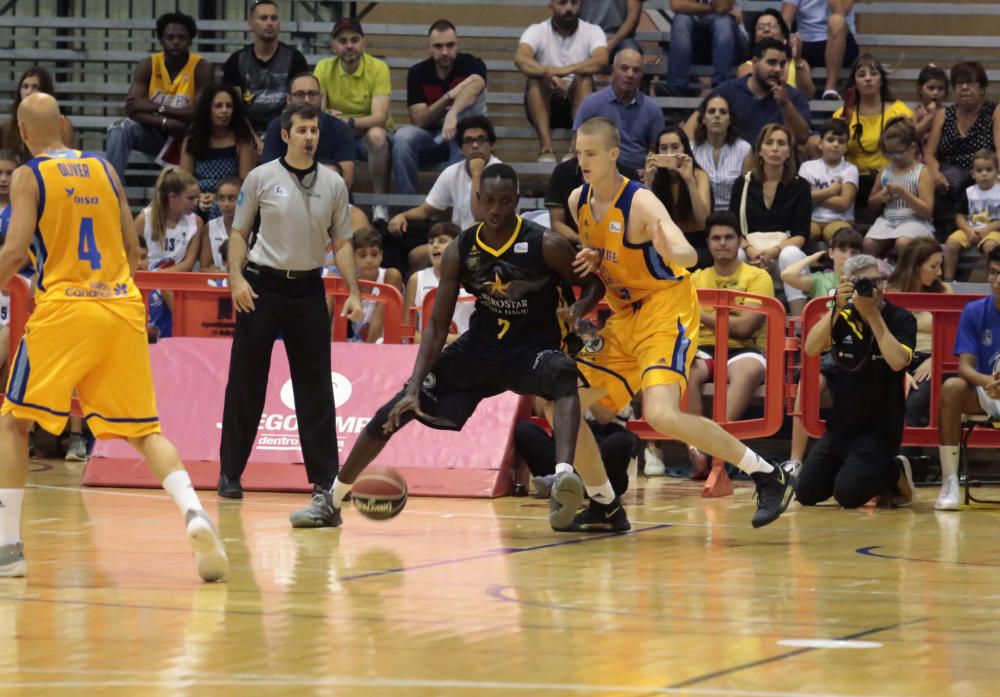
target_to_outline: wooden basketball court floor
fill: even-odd
[[[740,486],[731,499],[703,500],[695,483],[640,478],[627,498],[634,531],[619,536],[554,534],[547,526],[545,502],[518,497],[493,501],[412,498],[402,515],[389,522],[370,522],[349,508],[340,530],[291,530],[286,517],[307,500],[303,495],[251,494],[242,502],[219,501],[211,491],[202,494],[210,515],[219,522],[233,564],[227,585],[198,582],[176,508],[162,491],[81,489],[78,465],[35,462],[25,503],[27,579],[0,579],[0,695],[303,695],[414,696],[579,695],[583,696],[726,695],[745,697],[997,696],[1000,692],[1000,509],[981,508],[946,514],[931,510],[936,491],[923,489],[915,509],[850,511],[792,506],[781,520],[762,530],[751,529],[752,489]]]

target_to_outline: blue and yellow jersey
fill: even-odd
[[[141,297],[132,280],[122,237],[121,212],[117,187],[110,176],[108,163],[96,155],[68,149],[45,153],[25,163],[35,175],[39,190],[38,221],[30,252],[37,272],[36,302],[48,300],[112,300]]]
[[[641,183],[624,178],[614,200],[602,220],[596,220],[591,208],[589,184],[583,184],[578,205],[578,229],[583,244],[599,251],[602,257],[600,276],[607,289],[605,298],[612,310],[617,312],[657,291],[668,290],[691,277],[685,268],[674,269],[663,260],[650,241],[636,245],[626,241],[626,233],[632,201],[637,191],[644,188]]]

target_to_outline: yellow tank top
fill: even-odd
[[[39,217],[31,249],[32,260],[36,268],[36,302],[51,300],[116,300],[141,297],[132,281],[122,238],[121,213],[117,188],[110,177],[107,162],[95,155],[69,149],[48,152],[25,163],[34,171],[39,189]]]
[[[195,67],[201,59],[199,55],[189,52],[189,60],[172,80],[165,62],[164,52],[158,52],[151,55],[152,69],[152,75],[149,82],[148,97],[158,104],[176,108],[181,108],[193,104],[195,91]]]
[[[641,183],[624,178],[614,200],[601,221],[596,220],[591,208],[589,184],[583,184],[578,205],[578,226],[582,243],[587,246],[598,250],[602,255],[601,276],[607,291],[605,298],[613,311],[618,312],[657,291],[669,290],[691,276],[685,268],[673,269],[663,260],[650,241],[637,245],[630,244],[625,238],[631,205],[636,192],[643,188]]]

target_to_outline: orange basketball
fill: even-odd
[[[406,481],[400,473],[392,468],[372,467],[363,472],[352,486],[351,495],[355,508],[366,517],[376,520],[387,520],[399,514],[405,506],[408,497]]]

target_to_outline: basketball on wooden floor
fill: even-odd
[[[366,517],[376,520],[386,520],[394,517],[402,511],[407,501],[407,486],[404,478],[399,472],[391,468],[379,467],[372,467],[363,472],[352,486],[351,495],[355,508]]]

